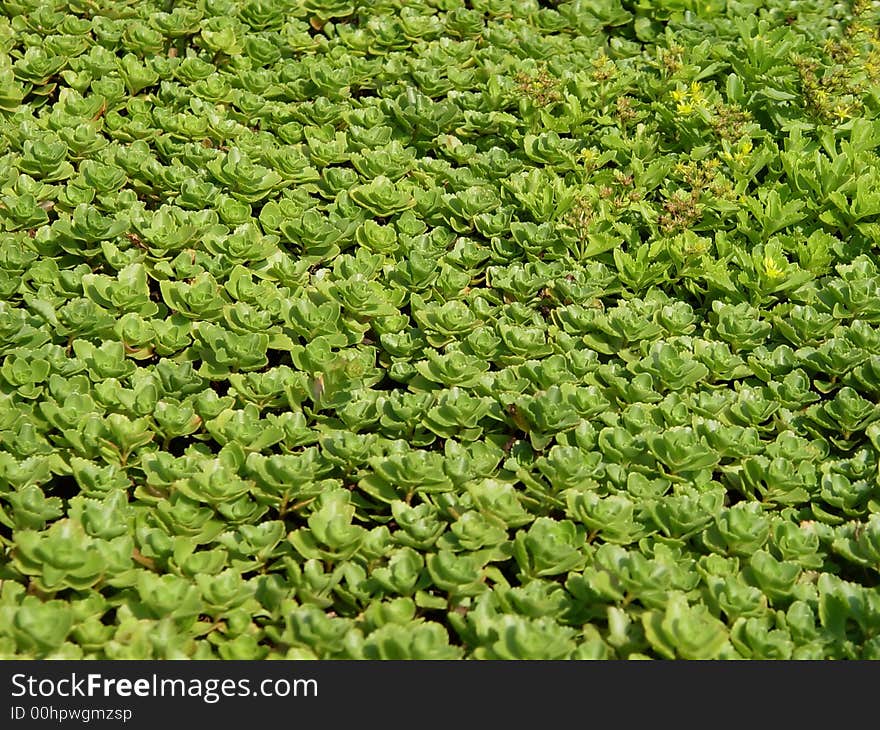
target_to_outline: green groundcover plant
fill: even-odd
[[[857,0],[0,0],[0,655],[8,658],[221,659],[811,659],[880,658],[880,2]]]

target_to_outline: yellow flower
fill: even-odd
[[[580,158],[583,165],[588,168],[592,167],[595,163],[598,156],[596,150],[593,148],[584,148],[580,153]]]
[[[838,120],[843,121],[849,118],[850,114],[850,110],[849,105],[837,104],[832,111],[833,114]]]
[[[785,273],[784,269],[770,256],[765,256],[763,262],[764,272],[767,277],[773,279],[777,279],[783,277]]]

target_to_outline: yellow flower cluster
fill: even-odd
[[[681,115],[688,116],[694,113],[697,109],[705,104],[706,99],[701,86],[700,82],[692,82],[689,87],[681,86],[671,92],[672,99],[676,104],[676,112]]]
[[[724,151],[719,156],[729,162],[741,165],[747,162],[753,150],[753,143],[751,138],[745,137],[740,140],[732,151]]]

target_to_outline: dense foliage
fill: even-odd
[[[877,2],[709,0],[181,0],[0,0],[0,654],[7,657],[184,658],[880,658],[880,406],[880,159],[880,40]]]

